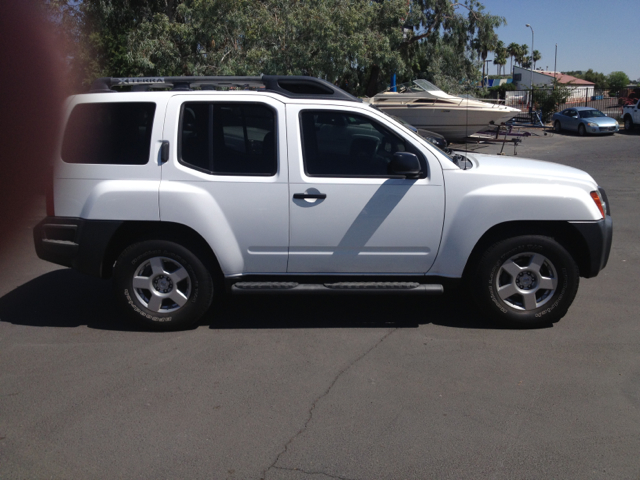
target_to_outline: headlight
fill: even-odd
[[[598,126],[597,124],[590,122],[588,122],[587,125],[592,128],[597,128]]]

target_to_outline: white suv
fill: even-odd
[[[90,93],[71,97],[66,106],[65,128],[56,157],[46,218],[35,228],[35,244],[40,258],[104,278],[113,277],[115,297],[132,318],[155,330],[184,328],[198,321],[210,306],[215,293],[372,293],[437,294],[463,280],[483,313],[510,326],[534,326],[556,321],[565,314],[576,294],[580,277],[594,277],[607,263],[612,237],[612,223],[604,191],[583,171],[553,163],[485,155],[450,156],[379,111],[325,81],[309,77],[235,77],[107,78],[96,80]]]

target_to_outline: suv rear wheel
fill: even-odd
[[[498,242],[487,250],[468,279],[475,301],[488,316],[509,327],[537,327],[556,322],[565,315],[575,297],[579,282],[579,272],[574,260],[566,250],[552,238],[532,235],[516,237]]]
[[[129,246],[120,256],[115,264],[113,285],[116,299],[129,317],[146,328],[157,330],[173,330],[186,328],[197,322],[210,306],[213,295],[213,283],[211,274],[195,254],[190,250],[176,243],[165,240],[148,240]]]

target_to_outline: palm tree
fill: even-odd
[[[506,51],[507,49],[507,53],[511,58],[511,71],[513,71],[513,63],[514,57],[518,57],[519,51],[520,46],[514,42],[512,42],[507,46]]]
[[[526,44],[522,44],[519,48],[519,56],[518,60],[520,65],[523,66],[523,63],[528,53],[528,47]]]
[[[498,56],[494,59],[493,63],[498,66],[498,74],[499,76],[502,69],[502,67],[506,66],[507,60],[506,56]]]
[[[484,84],[485,70],[485,63],[488,53],[495,50],[498,40],[498,36],[494,30],[507,22],[501,17],[486,15],[482,19],[477,26],[477,35],[473,42],[473,48],[477,51],[483,62],[482,73],[483,84]]]
[[[532,55],[533,61],[533,67],[535,71],[535,67],[537,61],[538,62],[542,58],[540,53],[538,50],[534,50]]]
[[[495,48],[494,53],[494,57],[493,64],[498,66],[497,74],[500,75],[500,67],[506,64],[507,49],[505,47],[504,42],[498,41]]]

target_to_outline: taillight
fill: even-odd
[[[604,219],[605,215],[606,206],[598,191],[592,191],[590,194],[601,214]]]
[[[54,199],[53,191],[54,183],[53,168],[49,168],[48,175],[46,181],[45,193],[46,203],[46,215],[50,217],[55,216]]]

